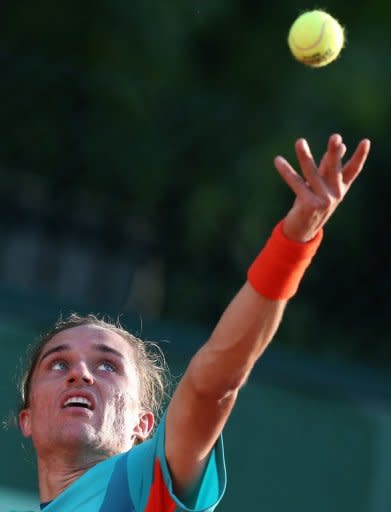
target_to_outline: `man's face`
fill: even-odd
[[[56,334],[44,347],[32,377],[29,402],[29,407],[20,413],[20,424],[24,436],[31,436],[38,455],[43,456],[63,450],[70,453],[93,453],[97,455],[109,456],[129,450],[137,437],[145,438],[151,429],[153,422],[151,415],[140,410],[139,403],[139,383],[131,346],[118,333],[96,326],[86,325],[69,329]]]

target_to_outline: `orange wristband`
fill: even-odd
[[[320,230],[316,236],[308,242],[302,243],[288,239],[283,232],[282,225],[284,221],[280,221],[274,229],[271,236],[262,250],[250,267],[247,274],[248,281],[256,291],[265,297],[271,300],[286,300],[294,296],[298,288],[304,274],[312,259],[317,251],[323,237],[323,230]]]

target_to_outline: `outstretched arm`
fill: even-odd
[[[167,412],[166,439],[166,453],[177,494],[185,493],[197,481],[209,455],[228,418],[240,389],[246,381],[255,363],[267,347],[279,325],[287,302],[294,292],[293,280],[298,285],[299,279],[293,267],[296,263],[288,262],[287,270],[277,271],[273,263],[268,268],[275,276],[258,267],[268,261],[262,252],[254,275],[243,286],[226,309],[209,339],[194,356],[173,397]],[[362,140],[349,161],[343,166],[342,159],[347,150],[340,135],[336,134],[330,137],[327,150],[319,166],[315,164],[307,142],[303,139],[297,140],[295,148],[302,175],[298,174],[288,162],[280,156],[275,159],[275,167],[283,179],[295,194],[294,204],[280,226],[280,236],[283,244],[292,244],[292,249],[306,250],[320,238],[323,227],[345,196],[351,185],[362,169],[368,155],[370,144],[368,140]],[[270,283],[276,277],[278,285],[272,284],[273,293],[269,293]]]

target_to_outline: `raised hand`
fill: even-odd
[[[342,159],[346,152],[346,147],[339,134],[334,134],[329,138],[327,150],[317,168],[307,141],[303,139],[296,140],[295,149],[302,174],[297,173],[291,165],[281,156],[277,156],[274,161],[275,167],[283,179],[294,193],[296,197],[293,205],[284,220],[283,230],[287,237],[300,242],[305,242],[313,238],[324,225],[344,198],[350,187],[363,168],[370,149],[370,143],[369,139],[364,139],[359,143],[350,160],[343,164]]]

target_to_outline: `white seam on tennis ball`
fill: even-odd
[[[293,36],[292,38],[292,41],[295,48],[299,50],[307,51],[312,49],[316,47],[321,41],[323,37],[324,33],[325,27],[327,20],[324,20],[322,24],[322,25],[319,37],[318,38],[314,43],[310,45],[305,47],[301,46],[298,45],[295,40]]]

